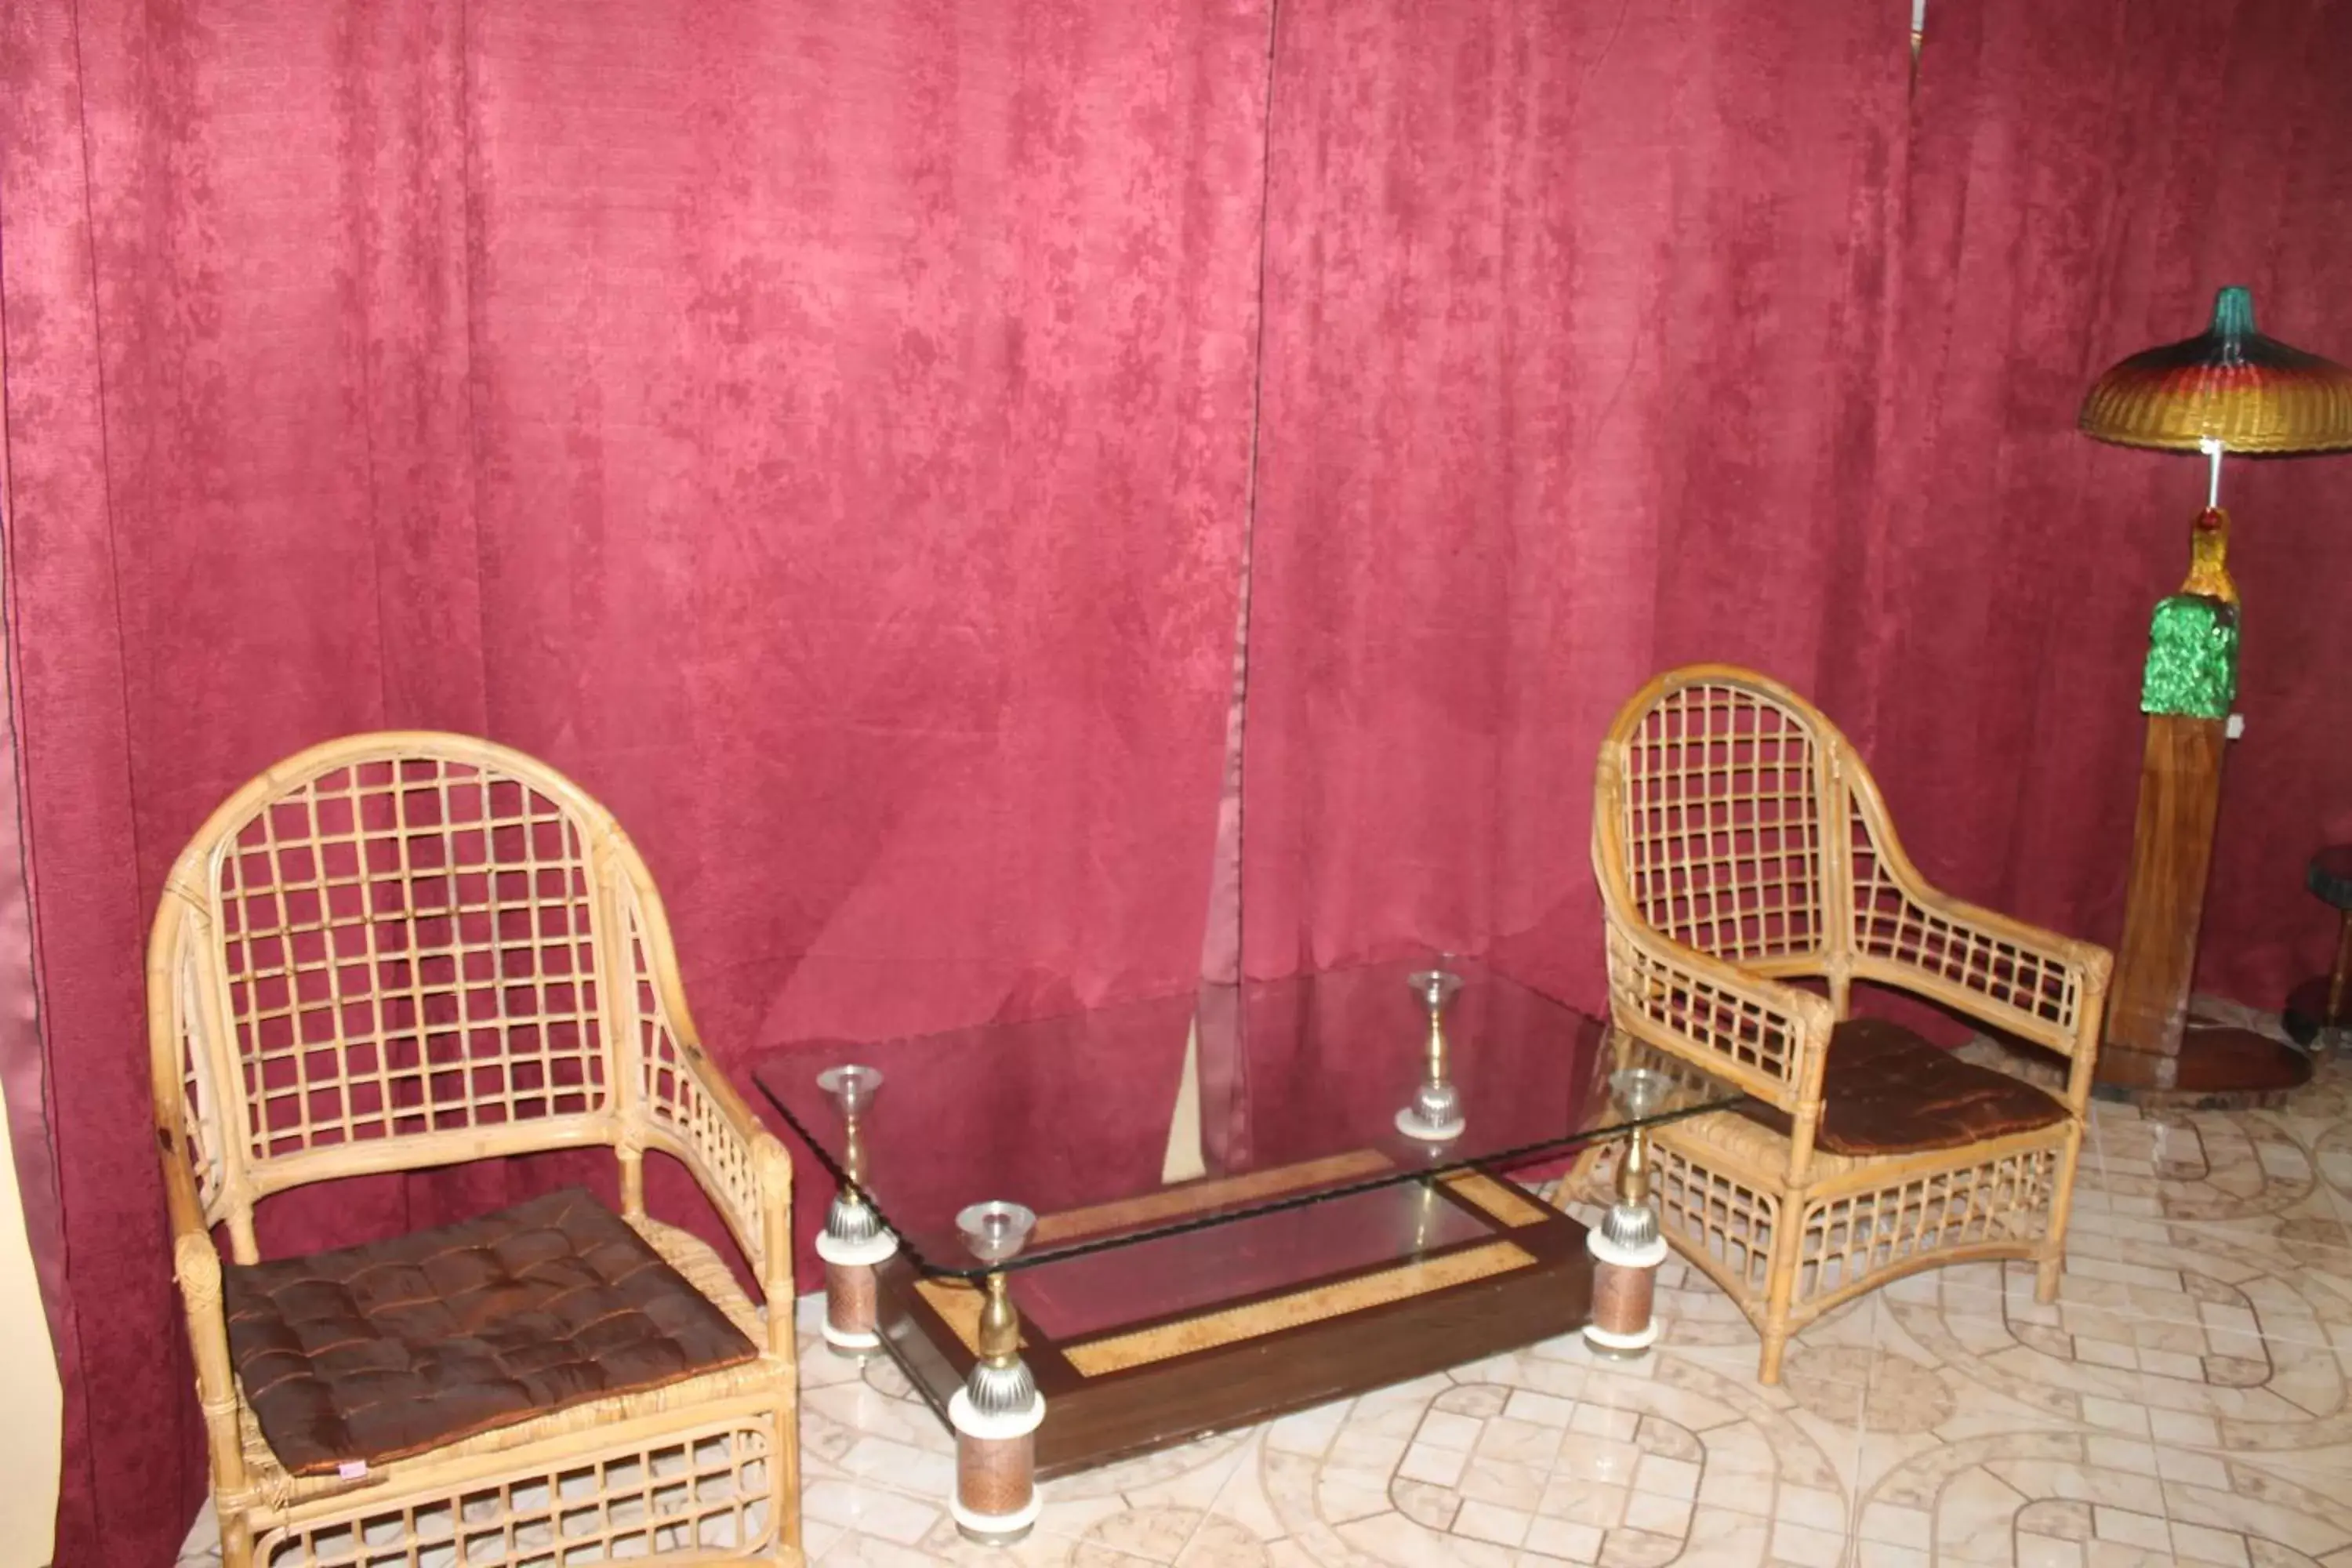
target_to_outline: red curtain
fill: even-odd
[[[2142,728],[2136,702],[2149,608],[2179,582],[2204,476],[2199,462],[2098,447],[2073,428],[2090,380],[2123,353],[2201,331],[2219,285],[2251,284],[2269,331],[2352,359],[2352,300],[2332,285],[2352,232],[2352,100],[2341,89],[2352,12],[2315,0],[2151,9],[2115,0],[1934,5],[1914,89],[1903,6],[1450,6],[1286,0],[1270,154],[1265,361],[1242,818],[1244,964],[1257,975],[1418,947],[1497,952],[1584,998],[1598,994],[1598,910],[1585,863],[1593,747],[1614,707],[1657,668],[1705,658],[1752,664],[1816,696],[1864,748],[1921,868],[1958,893],[2104,941],[2117,936]],[[2200,984],[2267,1005],[2328,955],[2328,912],[2299,891],[2304,858],[2352,830],[2352,639],[2340,601],[2352,568],[2352,457],[2231,464],[2247,626],[2241,703],[2250,729],[2232,756]]]
[[[320,737],[391,724],[476,730],[550,759],[616,810],[665,886],[698,1018],[724,1060],[794,1034],[878,1035],[1177,989],[1198,973],[1223,762],[1249,446],[1268,21],[1263,0],[1097,6],[1080,0],[857,5],[171,5],[91,0],[6,7],[0,135],[12,590],[65,1249],[71,1456],[60,1563],[166,1562],[192,1517],[203,1478],[146,1125],[140,942],[162,871],[211,805],[265,763]]]
[[[722,1058],[816,1031],[874,1036],[1165,992],[1235,951],[1257,975],[1418,947],[1494,951],[1576,997],[1595,994],[1598,922],[1584,861],[1591,746],[1610,710],[1654,668],[1703,656],[1750,661],[1817,694],[1871,754],[1922,867],[1959,892],[2109,940],[2118,928],[2147,608],[2177,581],[2202,475],[2192,462],[2097,447],[2071,430],[2082,388],[2113,357],[2198,329],[2217,285],[2247,282],[2278,336],[2352,357],[2352,301],[2328,287],[2352,231],[2352,109],[2339,89],[2352,18],[2317,0],[2154,8],[2111,0],[1937,3],[1914,87],[1901,5],[1254,0],[433,5],[373,7],[49,0],[0,11],[0,304],[8,595],[44,1008],[38,1095],[10,1104],[68,1289],[51,1301],[71,1393],[60,1563],[152,1563],[178,1541],[202,1481],[145,1125],[139,942],[163,867],[214,801],[269,760],[327,734],[398,723],[482,731],[572,771],[633,828],[670,898],[691,994]],[[2203,981],[2260,1002],[2326,953],[2326,914],[2297,892],[2301,857],[2352,829],[2352,654],[2340,605],[2352,458],[2231,465],[2249,637]],[[1251,566],[1240,798],[1222,802],[1244,541]],[[381,1224],[469,1195],[425,1186],[371,1199]]]
[[[1598,924],[1585,848],[1594,748],[1613,708],[1659,666],[1709,655],[1757,663],[1816,689],[1843,666],[1875,510],[1874,399],[1884,291],[1886,205],[1904,92],[1904,20],[1886,5],[1432,5],[1294,0],[1283,6],[1271,154],[1265,376],[1244,779],[1244,948],[1249,971],[1267,975],[1419,944],[1474,952],[1515,938],[1520,963],[1586,997],[1598,994]]]

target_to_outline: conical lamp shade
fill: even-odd
[[[2220,290],[2210,328],[2197,337],[2137,353],[2114,365],[2094,384],[2082,408],[2079,427],[2095,438],[2127,446],[2195,451],[2206,438],[2216,440],[2230,453],[2294,453],[2352,447],[2352,370],[2257,333],[2250,291],[2235,287]]]

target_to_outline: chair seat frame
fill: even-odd
[[[1729,1111],[1675,1124],[1654,1133],[1662,1226],[1675,1248],[1728,1293],[1761,1334],[1760,1379],[1777,1383],[1788,1341],[1803,1324],[1863,1292],[1918,1269],[1974,1259],[2021,1258],[2035,1263],[2037,1297],[2049,1301],[2057,1290],[2112,959],[2105,950],[1968,903],[1931,887],[1900,845],[1878,787],[1852,744],[1821,711],[1773,679],[1731,665],[1697,665],[1664,673],[1628,700],[1602,741],[1597,770],[1591,860],[1603,900],[1612,1020],[1622,1051],[1654,1047],[1733,1085],[1788,1116],[1785,1136]],[[1849,1014],[1854,984],[1874,983],[1920,996],[2067,1059],[2062,1122],[1943,1151],[1838,1157],[1816,1147],[1832,1032]]]
[[[607,810],[553,768],[488,740],[434,731],[387,731],[337,739],[289,758],[235,793],[201,827],[171,870],[150,940],[147,974],[153,1098],[174,1265],[193,1349],[226,1568],[417,1568],[448,1559],[521,1567],[641,1556],[656,1563],[800,1563],[790,1159],[702,1049],[681,985],[664,908],[640,856]],[[263,1438],[230,1361],[217,1231],[238,1264],[258,1261],[254,1207],[265,1196],[313,1182],[595,1145],[614,1151],[623,1216],[761,1349],[751,1363],[526,1419],[423,1452],[320,1478],[291,1476]],[[751,1268],[766,1320],[712,1247],[646,1213],[646,1153],[673,1157],[688,1172]]]

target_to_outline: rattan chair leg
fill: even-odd
[[[1772,1237],[1767,1304],[1760,1327],[1762,1341],[1758,1381],[1767,1386],[1779,1384],[1783,1354],[1791,1333],[1792,1303],[1802,1241],[1801,1225],[1784,1223],[1776,1226]],[[1792,1197],[1781,1205],[1784,1222],[1791,1212],[1801,1210],[1801,1202]]]
[[[2058,1177],[2043,1239],[2037,1257],[2036,1300],[2047,1305],[2057,1299],[2063,1268],[2066,1239],[2083,1134],[2077,1122],[2060,1157]]]
[[[242,1512],[219,1515],[217,1522],[222,1568],[254,1568],[253,1534],[249,1522]]]

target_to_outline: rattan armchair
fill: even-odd
[[[1628,701],[1606,735],[1599,760],[1591,856],[1604,904],[1611,1016],[1624,1049],[1658,1048],[1753,1095],[1755,1113],[1716,1112],[1658,1131],[1654,1184],[1667,1239],[1734,1299],[1762,1333],[1761,1381],[1776,1383],[1790,1336],[1838,1303],[1916,1269],[1978,1258],[2032,1258],[2042,1300],[2055,1295],[2111,959],[2107,952],[1967,904],[1930,888],[1900,847],[1878,789],[1850,742],[1817,710],[1778,683],[1738,668],[1699,665],[1663,674]],[[1849,995],[1856,981],[1906,990],[2067,1059],[2063,1091],[2047,1094],[1916,1042],[1912,1068],[1958,1079],[1960,1093],[2026,1111],[1988,1135],[1928,1127],[1885,1137],[1851,1127],[1844,1153],[1823,1146],[1824,1113],[1840,1114],[1832,1042],[1890,1027],[1849,1020]],[[1916,1112],[1901,1079],[1876,1086],[1876,1111]]]
[[[617,1558],[800,1563],[789,1159],[698,1046],[660,902],[640,857],[608,813],[556,771],[504,747],[454,734],[392,731],[338,740],[295,755],[236,792],[204,825],[169,874],[147,963],[152,1082],[163,1178],[227,1568],[422,1568],[428,1564],[569,1564]],[[731,1345],[732,1363],[692,1363],[622,1384],[540,1368],[565,1397],[383,1460],[301,1465],[273,1447],[257,1413],[234,1304],[258,1261],[254,1207],[265,1196],[310,1183],[577,1146],[608,1146],[618,1161],[619,1218],[579,1194],[642,1278]],[[769,1308],[765,1323],[712,1247],[646,1215],[644,1162],[650,1152],[682,1163],[747,1258]],[[443,1311],[459,1288],[436,1255],[415,1273],[428,1309]],[[541,1331],[509,1319],[509,1350],[528,1365]]]

